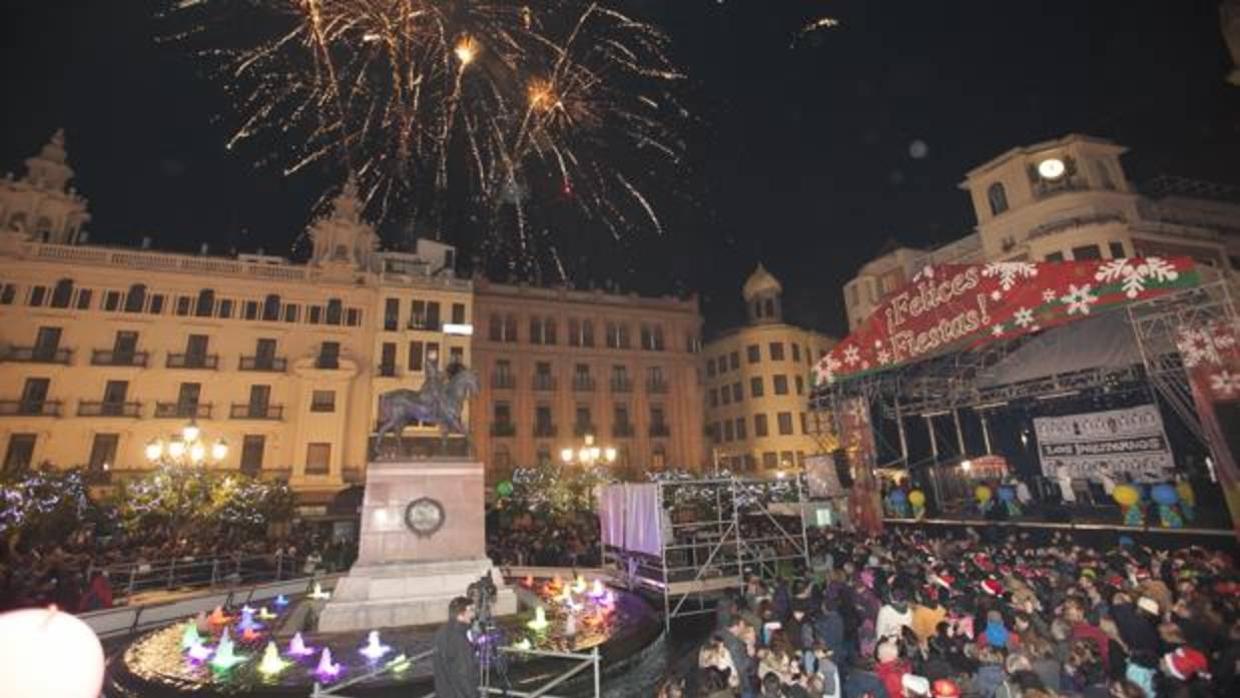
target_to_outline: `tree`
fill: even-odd
[[[261,534],[269,523],[289,519],[293,510],[293,494],[286,482],[266,482],[238,473],[219,473],[200,466],[161,465],[149,473],[122,483],[114,500],[122,523],[129,532],[162,530],[178,541],[193,531],[195,536],[227,539],[239,534]]]
[[[11,545],[19,538],[36,547],[43,547],[65,539],[88,524],[105,524],[110,513],[96,504],[90,497],[85,475],[79,467],[64,471],[48,470],[28,471],[7,475],[0,482],[0,530]]]

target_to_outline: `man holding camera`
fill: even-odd
[[[475,615],[474,602],[467,597],[461,596],[450,601],[448,622],[436,632],[433,642],[434,651],[433,668],[435,695],[439,698],[476,698],[479,694],[480,679],[478,662],[467,634]]]

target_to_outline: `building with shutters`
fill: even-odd
[[[742,290],[748,324],[722,333],[703,347],[702,359],[705,388],[705,423],[713,465],[732,472],[771,477],[803,466],[805,456],[831,450],[832,446],[814,435],[824,432],[808,422],[819,413],[808,414],[807,405],[812,365],[835,344],[834,338],[783,322],[782,284],[760,264],[745,282]]]
[[[0,181],[0,454],[5,471],[49,463],[58,467],[85,466],[104,479],[147,467],[145,444],[172,435],[192,419],[208,439],[225,438],[230,452],[220,468],[286,479],[306,498],[325,497],[362,478],[380,393],[397,387],[419,387],[428,357],[471,364],[469,330],[474,317],[472,283],[454,275],[455,251],[449,246],[420,240],[412,253],[380,251],[378,235],[361,217],[356,190],[347,184],[328,214],[309,225],[313,254],[304,265],[267,255],[216,256],[90,245],[82,226],[90,219],[86,201],[69,186],[72,175],[62,133],[26,162],[26,175]]]

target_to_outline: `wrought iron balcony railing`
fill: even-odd
[[[180,353],[169,353],[167,356],[166,367],[170,369],[191,369],[214,370],[218,369],[219,357],[214,354],[209,355]]]
[[[77,415],[81,417],[118,417],[137,418],[141,416],[141,403],[134,401],[115,402],[109,401],[79,401]]]
[[[283,405],[239,403],[233,403],[230,408],[230,419],[265,420],[281,420],[283,415]]]
[[[139,351],[93,350],[90,364],[98,366],[122,366],[147,367],[149,356],[148,352]]]
[[[212,403],[157,402],[154,414],[154,418],[166,419],[170,418],[185,419],[210,419],[212,412]]]
[[[4,355],[5,360],[14,362],[60,364],[68,365],[71,361],[72,350],[67,348],[38,346],[26,347],[13,346]]]
[[[2,400],[0,404],[0,416],[34,416],[57,417],[61,416],[62,402],[57,400]]]
[[[262,356],[241,356],[239,362],[238,369],[242,371],[271,372],[284,373],[287,369],[287,359],[284,357]]]

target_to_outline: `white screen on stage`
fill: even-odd
[[[623,483],[601,487],[598,498],[598,510],[603,541],[606,545],[656,556],[661,555],[662,546],[661,515],[657,494],[657,485],[650,483],[637,484]]]

